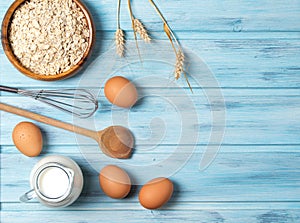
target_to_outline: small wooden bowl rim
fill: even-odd
[[[90,55],[94,44],[95,38],[95,27],[90,13],[84,3],[79,0],[73,0],[83,12],[86,18],[90,33],[90,35],[88,43],[88,47],[86,51],[80,61],[70,69],[68,71],[55,75],[45,75],[33,73],[23,66],[15,56],[12,49],[8,38],[9,32],[9,28],[12,17],[19,6],[23,4],[26,0],[15,0],[9,8],[4,17],[2,24],[2,30],[1,35],[2,45],[5,53],[11,63],[22,73],[31,78],[39,80],[50,81],[61,80],[70,77],[74,75],[82,68],[84,63]]]

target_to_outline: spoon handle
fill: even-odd
[[[96,140],[98,139],[98,134],[96,131],[90,130],[67,123],[50,118],[45,116],[28,111],[9,105],[1,103],[0,104],[0,110],[10,113],[25,117],[34,120],[53,126],[59,128],[72,132],[73,132],[92,138]]]

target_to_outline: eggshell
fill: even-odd
[[[32,157],[37,156],[41,153],[43,144],[42,134],[39,128],[34,124],[30,122],[19,122],[21,123],[17,124],[13,130],[12,134],[12,138],[15,145],[20,152],[27,156]]]
[[[104,92],[106,97],[111,103],[120,107],[128,108],[133,106],[136,102],[138,97],[138,94],[135,85],[127,79],[123,77],[119,76],[115,76],[107,81],[104,88]]]
[[[117,199],[121,199],[127,196],[130,191],[131,187],[131,181],[127,173],[122,169],[114,165],[108,165],[102,169],[99,175],[99,178],[100,186],[105,194],[110,197],[113,198]]]
[[[168,178],[160,177],[152,180],[146,183],[141,189],[139,193],[139,198],[140,204],[144,207],[148,209],[155,209],[159,208],[168,202],[172,195],[173,191],[173,184]]]

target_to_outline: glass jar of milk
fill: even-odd
[[[50,207],[64,207],[69,205],[73,203],[79,196],[82,190],[83,186],[83,176],[80,167],[76,164],[77,163],[68,157],[55,155],[56,156],[48,156],[40,160],[34,167],[31,172],[30,177],[31,190],[26,193],[20,197],[20,201],[24,202],[28,202],[34,198],[36,198],[43,204]]]

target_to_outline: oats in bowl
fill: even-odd
[[[18,61],[19,65],[25,68],[29,72],[42,76],[56,76],[62,74],[68,74],[69,71],[75,71],[76,67],[85,60],[91,48],[93,35],[94,35],[93,25],[89,15],[80,1],[76,0],[25,0],[20,2],[19,6],[10,6],[16,8],[10,16],[8,11],[2,26],[7,29],[7,33],[2,31],[2,42],[5,51],[11,62],[13,62],[7,52],[11,49],[14,59]],[[8,46],[5,46],[5,41],[3,41],[3,36],[7,38]],[[7,16],[10,22],[5,26],[5,20]]]

